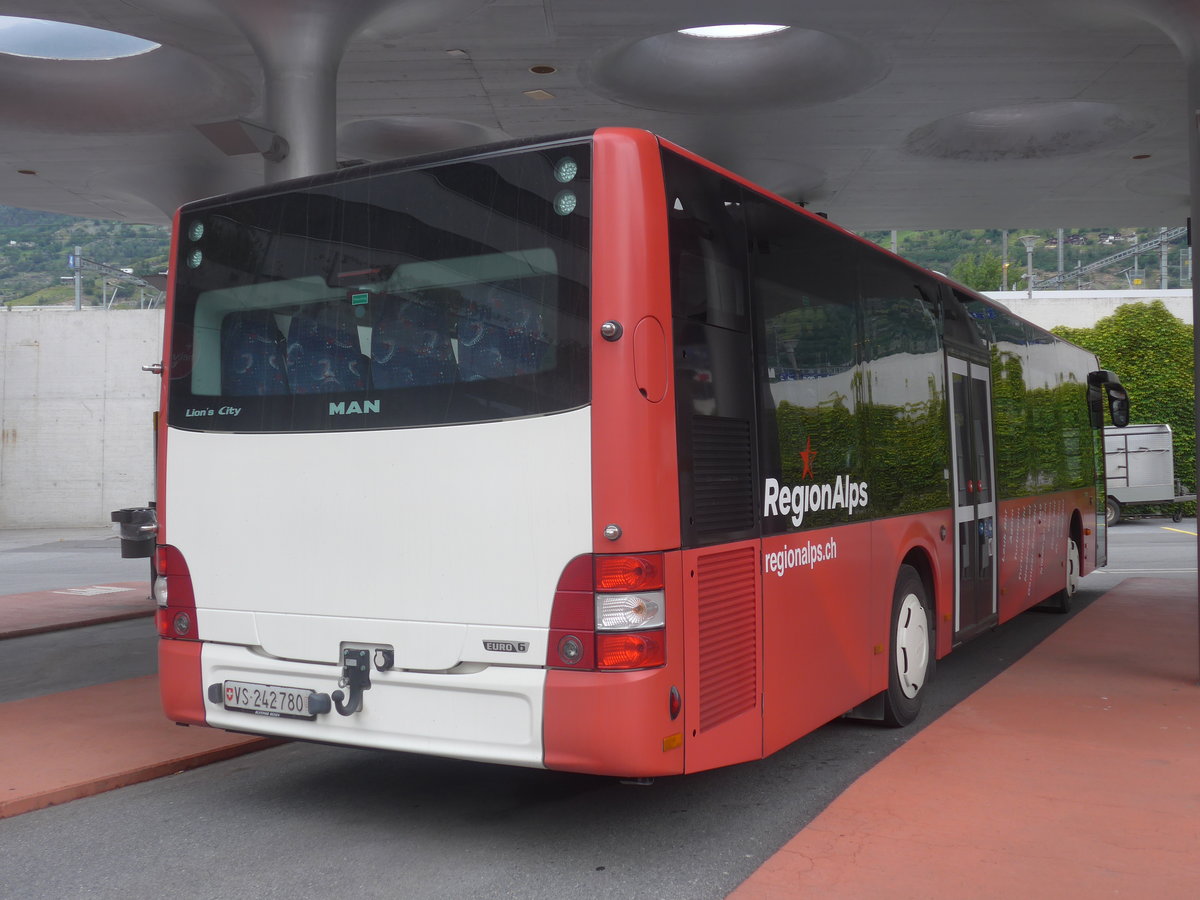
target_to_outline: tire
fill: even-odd
[[[1106,525],[1110,527],[1114,526],[1121,521],[1121,504],[1114,498],[1109,495],[1106,499],[1106,507],[1105,511],[1106,519]]]
[[[1049,600],[1044,603],[1042,608],[1048,609],[1056,613],[1065,614],[1070,612],[1072,607],[1072,599],[1078,590],[1080,565],[1080,555],[1078,543],[1072,538],[1068,538],[1066,558],[1066,580],[1063,588]]]
[[[889,685],[884,694],[884,723],[892,727],[902,727],[912,722],[920,712],[925,687],[933,677],[935,665],[935,649],[933,639],[933,617],[924,584],[914,568],[904,564],[899,571],[893,597],[890,636]]]
[[[1173,510],[1172,519],[1173,522],[1178,523],[1182,520],[1182,511],[1177,507]]]

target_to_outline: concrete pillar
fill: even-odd
[[[1188,93],[1187,123],[1190,182],[1190,205],[1191,237],[1193,244],[1200,235],[1200,5],[1193,0],[1124,0],[1130,10],[1158,26],[1178,47],[1187,65]],[[1193,315],[1200,311],[1197,295],[1200,290],[1200,274],[1193,265],[1192,277],[1193,299]],[[1197,430],[1200,433],[1200,387],[1194,386],[1194,407]],[[1200,368],[1200,330],[1194,336],[1194,363]],[[1200,457],[1198,457],[1196,477],[1200,486]],[[1197,556],[1200,562],[1200,538],[1198,538]],[[1131,403],[1136,405],[1136,399],[1131,398]]]
[[[1190,196],[1190,213],[1189,246],[1193,261],[1196,237],[1200,232],[1200,51],[1200,28],[1198,23],[1192,42],[1192,50],[1188,62],[1188,89]],[[1200,310],[1200,270],[1192,265],[1193,318]],[[1200,436],[1200,388],[1194,377],[1194,413],[1196,425],[1196,434]],[[1194,331],[1194,371],[1200,371],[1200,328]],[[1200,453],[1197,457],[1196,485],[1200,487]],[[1197,559],[1200,564],[1200,538],[1198,538]]]
[[[1189,246],[1193,248],[1200,225],[1200,51],[1200,25],[1191,40],[1192,52],[1188,56],[1188,126],[1190,183],[1190,215]],[[1200,312],[1200,272],[1192,266],[1193,316]],[[1196,427],[1195,434],[1200,435],[1200,388],[1194,377],[1194,412]],[[1200,328],[1194,331],[1194,371],[1200,371]],[[1200,487],[1200,453],[1197,457],[1196,485]],[[1197,559],[1200,565],[1200,538],[1198,538]],[[1198,600],[1198,615],[1200,615],[1200,600]]]
[[[264,176],[267,183],[332,170],[336,165],[336,116],[337,72],[348,40],[388,3],[382,0],[214,0],[252,43],[263,67],[265,91],[265,116],[267,126],[287,142],[287,153],[280,159],[266,158]]]

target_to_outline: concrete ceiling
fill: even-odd
[[[288,141],[294,159],[374,160],[501,139],[616,125],[645,126],[853,229],[1183,224],[1189,211],[1187,57],[1200,43],[1200,4],[1189,0],[472,0],[0,0],[0,15],[57,20],[133,35],[162,45],[138,56],[104,60],[43,59],[0,52],[0,204],[87,216],[163,223],[182,201],[261,183],[273,164],[257,152],[229,156],[198,127],[240,119],[262,124]],[[759,37],[722,40],[677,34],[679,28],[739,22],[786,24],[790,29]],[[303,98],[325,102],[308,81],[327,81],[328,109],[309,117]]]

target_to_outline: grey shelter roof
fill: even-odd
[[[160,224],[188,200],[345,164],[606,125],[647,127],[853,229],[1183,224],[1189,211],[1189,75],[1199,83],[1200,4],[1184,0],[483,0],[0,0],[0,14],[88,26],[116,36],[0,19],[0,204]],[[719,38],[679,33],[681,29],[738,22],[789,26],[763,35]]]

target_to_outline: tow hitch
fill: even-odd
[[[350,716],[362,709],[363,692],[370,689],[371,651],[364,649],[345,649],[342,656],[343,673],[338,686],[349,689],[349,699],[342,690],[334,691],[331,696],[338,713],[343,716]]]
[[[335,708],[340,715],[349,717],[363,709],[363,693],[371,688],[370,672],[372,667],[385,673],[394,667],[394,650],[390,647],[346,648],[341,651],[342,673],[337,685],[349,691],[336,690],[329,694],[301,688],[234,681],[216,682],[207,687],[207,697],[210,702],[230,709],[266,715],[312,719],[330,713]]]

